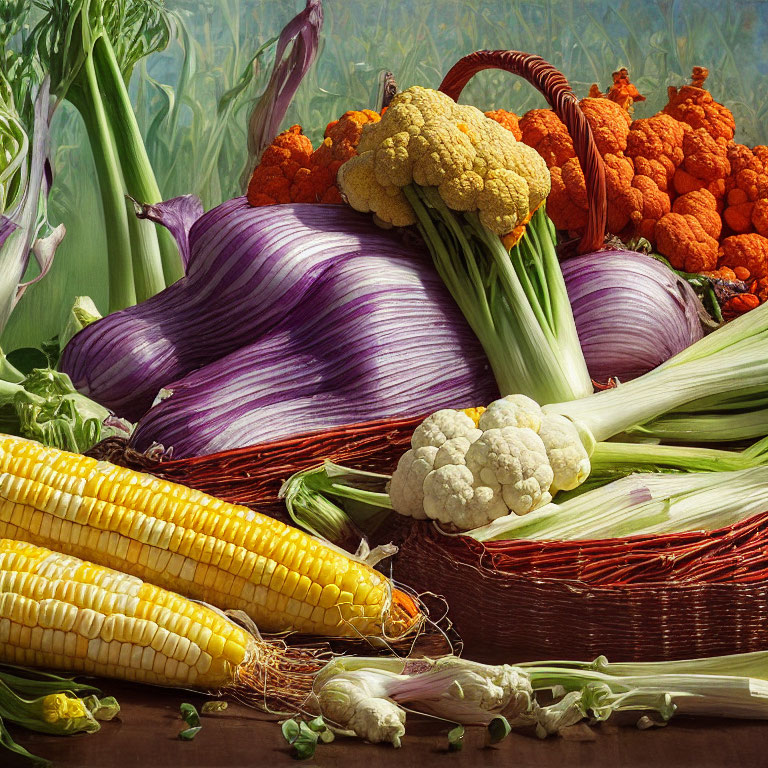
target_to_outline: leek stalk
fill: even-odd
[[[164,48],[169,40],[170,18],[160,2],[153,0],[137,0],[116,4],[101,0],[44,0],[40,4],[44,15],[31,32],[25,49],[34,52],[43,68],[51,72],[51,89],[59,101],[67,99],[78,109],[84,121],[95,161],[108,237],[110,312],[129,306],[153,296],[182,275],[181,261],[175,244],[167,231],[148,221],[138,220],[126,195],[145,203],[159,203],[162,198],[142,140],[126,86],[135,62],[152,52]]]

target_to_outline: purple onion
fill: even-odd
[[[607,382],[612,376],[621,381],[633,379],[649,371],[701,338],[703,333],[699,315],[700,304],[691,286],[658,260],[635,251],[601,251],[566,260],[561,265],[580,341],[590,374],[597,382]]]
[[[77,334],[64,349],[59,367],[70,376],[76,389],[133,422],[146,412],[161,387],[262,337],[302,304],[308,291],[334,261],[347,255],[422,258],[421,269],[426,273],[432,269],[428,255],[422,255],[396,233],[379,229],[369,217],[342,206],[298,204],[253,208],[241,197],[221,204],[198,219],[188,232],[189,262],[186,276],[151,299],[103,318]],[[451,322],[458,322],[461,313],[450,307]],[[451,300],[445,292],[443,302],[448,306]],[[184,242],[186,233],[178,233]]]
[[[305,432],[379,418],[415,416],[444,407],[466,407],[494,399],[499,394],[482,349],[434,271],[411,254],[396,256],[373,255],[340,256],[318,276],[298,307],[276,327],[255,342],[165,387],[171,394],[155,406],[140,420],[131,445],[143,451],[155,441],[173,449],[173,457],[201,455],[241,446],[258,444]]]

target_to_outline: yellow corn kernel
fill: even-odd
[[[264,632],[294,631],[335,635],[378,635],[385,631],[390,638],[408,629],[420,617],[412,602],[404,602],[390,615],[393,593],[390,582],[373,569],[276,520],[184,487],[87,457],[46,448],[21,438],[0,435],[0,465],[10,470],[0,474],[0,536],[26,539],[36,545],[53,547],[72,556],[89,559],[101,566],[115,567],[138,578],[218,607],[245,611]],[[372,610],[335,611],[313,619],[315,607],[331,608],[337,606],[343,592],[343,602]],[[351,628],[344,616],[361,615],[368,619]],[[158,618],[145,605],[143,618],[154,621]],[[309,610],[296,610],[295,601],[308,603]]]
[[[0,595],[0,661],[50,667],[143,681],[161,685],[199,685],[205,687],[224,687],[233,683],[238,667],[245,662],[255,641],[243,630],[211,609],[142,582],[136,578],[19,541],[0,539],[3,586]],[[152,598],[160,604],[158,619],[155,623],[136,616]],[[195,665],[205,651],[208,665],[214,674]],[[217,628],[216,635],[206,624]]]

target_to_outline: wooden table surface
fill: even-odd
[[[666,727],[643,731],[629,725],[603,724],[586,733],[594,739],[589,741],[551,737],[543,742],[528,732],[514,732],[500,746],[484,747],[485,729],[467,729],[463,751],[451,753],[447,752],[447,725],[409,718],[402,748],[396,751],[390,745],[372,745],[352,739],[337,739],[332,745],[320,745],[313,760],[305,761],[304,766],[399,766],[405,768],[438,764],[458,768],[465,766],[504,766],[511,768],[626,766],[649,768],[688,767],[695,768],[768,767],[768,722],[673,719]],[[14,737],[34,754],[51,759],[57,768],[165,768],[179,766],[186,768],[243,767],[297,765],[284,741],[278,724],[238,704],[230,704],[226,712],[203,716],[203,728],[192,742],[181,742],[176,734],[185,726],[179,717],[179,705],[186,700],[199,708],[206,699],[198,695],[100,680],[103,693],[117,696],[123,710],[118,720],[102,724],[101,732],[67,737],[53,737],[14,729]],[[29,768],[29,764],[0,751],[1,768]]]

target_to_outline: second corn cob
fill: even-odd
[[[391,582],[372,568],[302,532],[242,506],[232,505],[189,488],[83,456],[45,447],[32,441],[0,434],[0,536],[18,538],[111,567],[222,608],[244,610],[264,632],[292,630],[314,634],[341,636],[380,635],[399,637],[413,625],[419,614],[411,600],[391,587]]]
[[[268,707],[300,705],[311,689],[311,675],[323,663],[298,647],[289,649],[257,639],[216,610],[123,573],[21,541],[0,538],[0,662],[65,670],[164,686],[180,686],[235,693],[239,698]]]

